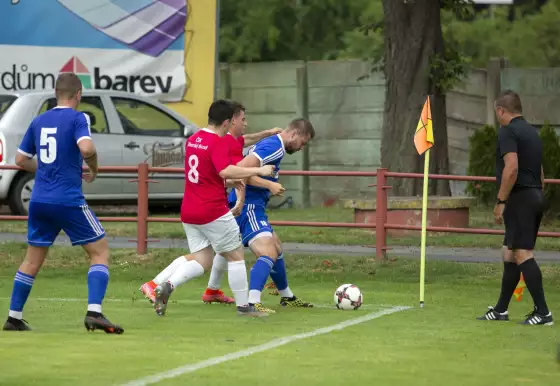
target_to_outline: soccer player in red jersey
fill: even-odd
[[[183,259],[166,282],[156,287],[155,291],[156,295],[154,307],[158,315],[165,314],[170,295],[176,287],[201,275],[211,267],[215,251],[225,257],[228,262],[228,279],[237,306],[238,314],[249,316],[267,316],[267,314],[256,310],[248,304],[248,287],[247,274],[241,237],[236,221],[229,208],[224,189],[224,180],[238,180],[258,176],[271,176],[275,169],[269,165],[251,168],[242,168],[231,164],[228,145],[223,137],[230,127],[234,111],[232,103],[220,99],[210,105],[208,127],[200,130],[187,140],[185,155],[185,190],[181,210],[181,219],[187,238],[192,260]],[[237,186],[234,181],[228,181],[229,186]]]
[[[279,128],[275,128],[251,134],[244,134],[248,123],[245,114],[245,107],[241,104],[236,102],[232,102],[234,113],[229,131],[223,138],[228,143],[230,162],[235,165],[243,159],[243,148],[246,146],[251,146],[263,139],[276,134],[283,130]],[[208,287],[202,296],[202,300],[206,303],[213,303],[213,302],[230,304],[234,303],[234,299],[224,294],[220,287],[221,280],[228,267],[228,262],[223,256],[216,254],[210,276]],[[187,255],[178,257],[159,273],[153,280],[143,283],[139,290],[149,300],[153,303],[155,302],[155,288],[168,280],[176,269],[182,264],[185,259],[190,261],[194,259],[193,255]],[[270,190],[271,195],[281,195],[285,190],[281,184],[258,177],[251,177],[249,180],[252,185],[262,187]],[[241,200],[231,210],[234,216],[237,216],[241,211],[243,207],[243,201]],[[237,196],[243,198],[242,193]]]

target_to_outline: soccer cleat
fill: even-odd
[[[545,325],[550,326],[554,324],[553,317],[552,319],[552,314],[550,312],[546,315],[540,314],[536,309],[526,315],[526,319],[524,320],[525,321],[519,322],[519,324],[526,325]]]
[[[502,313],[495,311],[494,307],[488,307],[489,309],[485,314],[481,316],[476,318],[478,320],[501,321],[509,321],[509,318],[508,311],[506,311]]]
[[[280,304],[284,307],[289,307],[308,308],[312,308],[313,304],[306,302],[303,301],[295,296],[294,296],[290,298],[286,297],[282,297],[280,301]]]
[[[89,331],[94,331],[98,329],[103,331],[108,334],[122,334],[124,331],[124,329],[118,325],[111,323],[103,314],[99,313],[88,312],[84,320],[84,324],[85,328]]]
[[[172,285],[168,282],[156,287],[155,290],[156,298],[154,304],[154,308],[157,315],[161,316],[165,315],[169,297],[173,290]]]
[[[139,289],[145,297],[145,298],[149,300],[152,304],[155,303],[156,298],[155,291],[156,286],[154,282],[152,281],[143,284]]]
[[[248,306],[237,306],[237,311],[238,315],[242,316],[255,317],[265,317],[269,316],[269,313],[262,311],[259,310],[255,307],[251,305],[246,305]]]
[[[273,310],[265,307],[261,304],[263,303],[255,303],[253,304],[249,304],[250,307],[254,307],[254,309],[260,312],[264,312],[268,314],[273,314],[277,312]]]
[[[31,329],[28,325],[26,321],[22,319],[12,318],[14,317],[8,317],[8,318],[3,327],[4,332],[5,331],[30,331]]]
[[[207,304],[213,303],[232,304],[236,301],[232,298],[227,296],[220,290],[206,289],[205,293],[202,296],[202,301]]]

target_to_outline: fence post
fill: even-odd
[[[376,261],[383,261],[386,257],[386,253],[387,241],[385,224],[387,220],[387,197],[386,188],[387,190],[386,181],[387,177],[386,176],[387,169],[383,168],[377,169],[376,190]]]
[[[138,164],[138,177],[137,184],[138,188],[137,211],[137,255],[143,255],[147,253],[148,231],[148,225],[147,221],[148,213],[148,188],[149,166],[146,162]]]

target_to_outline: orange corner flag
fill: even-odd
[[[514,291],[514,295],[515,295],[517,301],[521,301],[524,289],[526,286],[524,279],[522,274],[521,273],[520,279]]]
[[[420,155],[427,151],[434,145],[434,141],[430,100],[429,95],[424,104],[414,137],[414,143],[417,151]]]

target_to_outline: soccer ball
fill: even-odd
[[[363,301],[363,296],[359,288],[352,284],[344,284],[337,288],[334,294],[334,301],[337,308],[341,310],[357,310],[362,305]]]

